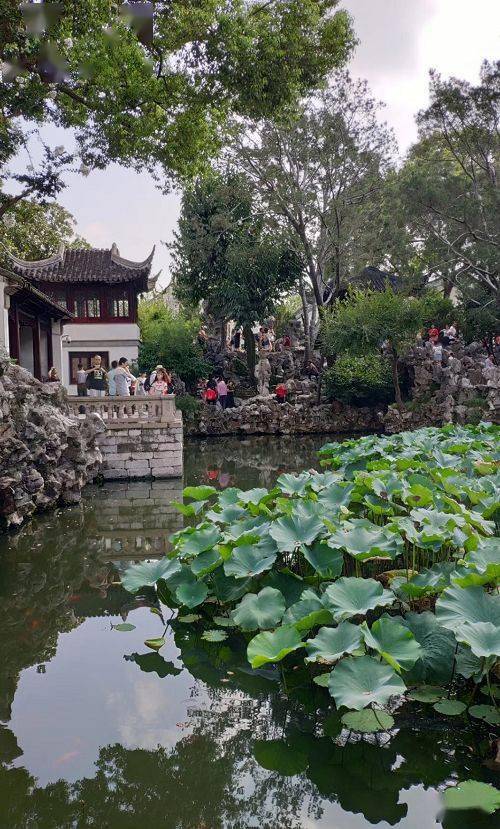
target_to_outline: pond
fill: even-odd
[[[297,669],[285,695],[274,671],[251,672],[239,639],[210,644],[186,630],[171,634],[161,656],[145,648],[144,640],[162,634],[162,619],[121,588],[118,576],[132,562],[164,554],[170,534],[181,527],[183,520],[170,503],[182,499],[180,481],[121,483],[88,488],[80,506],[38,517],[16,536],[0,538],[0,599],[2,630],[0,644],[0,829],[69,829],[74,827],[196,829],[314,829],[358,829],[373,825],[418,829],[435,826],[440,808],[440,790],[450,781],[472,778],[495,783],[494,774],[481,761],[480,735],[466,725],[427,714],[415,722],[415,706],[399,715],[396,735],[347,739],[326,692],[307,681]],[[185,483],[268,488],[282,472],[318,466],[315,452],[326,440],[296,436],[191,442],[186,445]],[[445,827],[494,827],[494,816],[467,823],[448,817]],[[135,624],[133,631],[115,629],[119,625]]]

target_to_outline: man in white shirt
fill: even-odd
[[[130,396],[130,386],[131,382],[137,380],[131,373],[128,367],[128,361],[126,357],[121,357],[118,363],[118,366],[115,371],[114,377],[114,381],[116,389],[116,396]]]
[[[86,383],[87,379],[87,371],[83,368],[83,364],[79,362],[76,374],[77,388],[77,395],[80,397],[87,396],[87,387]]]

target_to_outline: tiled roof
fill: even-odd
[[[46,259],[31,262],[22,260],[9,253],[10,265],[14,273],[33,281],[75,283],[101,282],[112,284],[141,281],[146,291],[155,247],[144,262],[133,262],[120,257],[117,247],[113,244],[112,249],[67,249],[61,248],[59,252],[53,256]]]

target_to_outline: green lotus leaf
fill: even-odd
[[[272,524],[269,531],[271,536],[275,541],[280,552],[292,552],[301,544],[311,545],[318,536],[325,528],[323,523],[319,517],[312,515],[305,517],[295,514],[277,519]]]
[[[128,632],[132,630],[136,629],[136,626],[130,623],[119,623],[121,624],[112,625],[112,629],[121,632]]]
[[[401,695],[406,691],[406,686],[398,675],[387,665],[370,656],[357,657],[349,656],[340,661],[330,674],[329,689],[330,693],[338,707],[343,706],[353,709],[360,710],[372,704],[383,706],[389,702],[390,698],[396,695]]]
[[[466,561],[467,565],[471,566],[479,573],[487,577],[487,581],[495,581],[500,579],[500,543],[497,537],[483,540],[477,550],[470,553],[466,556]],[[460,586],[465,586],[459,582]]]
[[[339,624],[337,628],[327,627],[322,627],[318,632],[315,638],[306,641],[306,648],[308,652],[308,656],[304,661],[311,662],[319,661],[332,663],[338,661],[344,654],[353,652],[361,646],[363,637],[359,626],[346,621]]]
[[[258,668],[265,664],[281,661],[288,654],[304,646],[299,633],[293,626],[284,626],[278,628],[273,632],[263,632],[256,635],[249,643],[247,649],[247,657],[253,669]]]
[[[260,540],[269,533],[270,524],[266,516],[259,515],[239,520],[231,524],[226,531],[230,538],[237,540],[248,534],[252,534],[256,540]]]
[[[237,579],[232,576],[226,576],[222,568],[219,568],[212,573],[211,578],[211,584],[212,590],[216,598],[224,604],[236,601],[246,594],[251,589],[252,581],[250,578],[244,579]]]
[[[180,615],[176,617],[176,621],[186,624],[191,624],[198,621],[202,618],[199,614],[183,614],[185,615]]]
[[[318,501],[327,511],[327,513],[331,511],[339,511],[341,507],[346,507],[349,505],[354,487],[354,484],[346,484],[334,483],[321,491],[318,497]]]
[[[394,725],[394,718],[387,712],[382,710],[370,709],[366,709],[359,711],[350,711],[343,715],[341,720],[343,725],[350,730],[362,733],[373,733],[390,730]]]
[[[431,595],[442,592],[450,583],[450,577],[455,567],[454,562],[440,562],[414,576],[407,582],[403,582],[398,586],[398,590],[410,598],[419,598],[425,595]]]
[[[181,564],[175,559],[163,558],[155,561],[143,561],[138,564],[132,565],[126,570],[121,579],[124,589],[132,593],[136,592],[142,587],[155,585],[160,578],[167,580],[177,573],[181,572]]]
[[[279,476],[276,483],[282,492],[289,495],[303,495],[311,479],[310,473],[306,472],[303,472],[299,475],[294,475],[286,473]]]
[[[219,506],[224,507],[238,503],[239,489],[234,487],[230,487],[219,493],[218,501],[217,502]]]
[[[222,563],[222,559],[218,550],[216,549],[211,549],[202,553],[191,562],[190,567],[194,575],[197,577],[203,576],[211,572]]]
[[[227,637],[228,634],[224,631],[215,629],[213,630],[209,630],[205,631],[202,635],[202,639],[209,642],[215,643],[224,641]]]
[[[208,499],[218,491],[214,487],[206,485],[201,485],[199,486],[190,486],[186,487],[183,491],[183,497],[191,499],[197,501],[204,501]]]
[[[343,549],[359,561],[366,561],[372,558],[384,558],[394,560],[403,550],[403,541],[400,535],[385,527],[381,527],[364,519],[352,519],[339,529],[333,532],[326,541],[333,549]]]
[[[447,693],[446,689],[435,686],[426,686],[424,685],[412,690],[411,692],[407,694],[407,699],[424,703],[434,703],[445,697]]]
[[[273,570],[265,576],[261,582],[262,586],[269,586],[279,590],[284,595],[286,606],[289,607],[299,601],[305,586],[304,581],[301,577],[289,571],[277,570]]]
[[[303,545],[300,547],[301,551],[304,556],[321,578],[332,579],[339,577],[341,574],[344,562],[343,553],[339,550],[334,550],[324,541],[317,541],[310,547]]]
[[[446,683],[451,680],[456,642],[453,633],[440,625],[432,612],[427,611],[423,613],[407,613],[405,618],[399,622],[404,625],[410,630],[421,647],[421,655],[405,679],[409,682]]]
[[[277,551],[271,551],[266,547],[259,545],[243,545],[235,548],[230,558],[224,562],[224,573],[228,576],[233,576],[238,579],[252,577],[269,570],[275,562],[277,555]]]
[[[233,611],[232,617],[238,626],[245,631],[250,631],[258,629],[264,630],[275,627],[279,624],[285,611],[285,601],[283,596],[280,591],[270,587],[265,587],[257,594],[247,594]]]
[[[172,501],[170,506],[173,506],[183,515],[187,517],[192,517],[197,515],[204,508],[206,501],[200,501],[188,504],[184,504],[176,501]]]
[[[268,495],[268,490],[264,488],[255,488],[245,491],[238,491],[238,501],[246,505],[251,504],[258,505],[262,499]]]
[[[162,637],[157,638],[145,640],[144,644],[149,648],[158,652],[165,643],[165,639]]]
[[[249,517],[247,511],[242,507],[237,504],[229,504],[221,509],[219,513],[214,510],[208,511],[205,515],[206,520],[213,521],[217,523],[230,524],[246,517]]]
[[[194,533],[187,536],[180,546],[180,553],[183,556],[196,556],[212,548],[221,540],[221,536],[217,527],[212,525],[204,528],[196,529]]]
[[[181,604],[191,609],[203,603],[208,594],[208,587],[201,581],[193,581],[195,582],[182,584],[176,589],[175,593],[176,597]]]
[[[227,616],[214,616],[212,621],[220,627],[231,628],[236,626],[234,620]]]
[[[472,780],[467,781],[459,782],[456,786],[446,789],[443,794],[443,801],[447,810],[479,810],[492,815],[496,810],[500,809],[500,790],[489,784]]]
[[[323,673],[317,676],[313,677],[313,682],[317,685],[321,687],[328,687],[330,678],[330,672],[326,672],[328,673]]]
[[[441,699],[432,706],[439,713],[449,716],[456,716],[462,714],[466,709],[466,704],[458,700]]]
[[[283,624],[288,625],[294,625],[297,630],[304,632],[318,625],[332,623],[333,617],[329,610],[325,608],[321,600],[314,591],[310,589],[305,589],[301,595],[301,599],[287,609],[283,617]]]
[[[491,725],[496,726],[500,726],[500,711],[492,705],[475,705],[468,708],[468,713],[473,717],[481,720]]]
[[[475,623],[467,623],[461,626],[455,633],[457,641],[469,645],[473,653],[478,657],[486,657],[495,656],[500,657],[500,627],[489,622],[477,622]]]
[[[496,699],[500,699],[500,684],[490,683],[490,687],[486,684],[481,687],[481,692],[487,696]]]
[[[456,673],[467,679],[473,678],[477,683],[485,674],[485,660],[478,657],[474,654],[468,646],[460,644],[456,653]]]
[[[379,653],[388,664],[399,673],[410,669],[421,655],[422,649],[408,628],[389,617],[383,617],[374,622],[370,630],[364,622],[361,627],[366,645]]]
[[[500,602],[497,597],[490,595],[481,587],[461,588],[457,586],[453,586],[446,589],[436,603],[436,618],[441,625],[455,631],[465,623],[488,622],[500,627]]]
[[[295,776],[306,770],[308,763],[308,754],[282,740],[258,740],[254,742],[253,752],[255,759],[260,766],[268,770],[277,772],[283,776]]]
[[[333,614],[335,622],[339,622],[357,615],[364,615],[370,610],[380,606],[386,606],[394,603],[395,597],[391,591],[385,590],[379,582],[373,579],[367,579],[351,577],[343,577],[327,588],[323,596],[323,603]]]

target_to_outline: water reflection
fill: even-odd
[[[135,602],[119,585],[119,573],[129,562],[165,552],[169,534],[180,527],[182,519],[169,505],[181,495],[181,484],[135,482],[88,489],[84,503],[72,509],[38,518],[18,535],[0,543],[0,605],[3,613],[0,648],[0,829],[54,829],[158,827],[168,829],[310,829],[317,826],[356,829],[373,824],[415,829],[434,825],[439,805],[438,789],[454,778],[494,779],[481,763],[481,747],[474,732],[432,716],[417,728],[404,708],[397,715],[398,732],[390,739],[348,741],[324,691],[309,683],[298,661],[287,673],[288,696],[283,695],[276,669],[249,670],[243,641],[233,634],[222,644],[208,644],[195,630],[172,619],[161,655],[148,651],[143,640],[162,633],[162,620],[143,602]],[[209,481],[218,486],[272,484],[278,473],[314,464],[314,451],[324,440],[292,438],[193,442],[187,450],[185,479],[191,483]],[[467,823],[444,823],[448,827],[494,827],[493,819],[468,816]],[[130,633],[120,633],[110,626],[125,619],[136,626]]]

